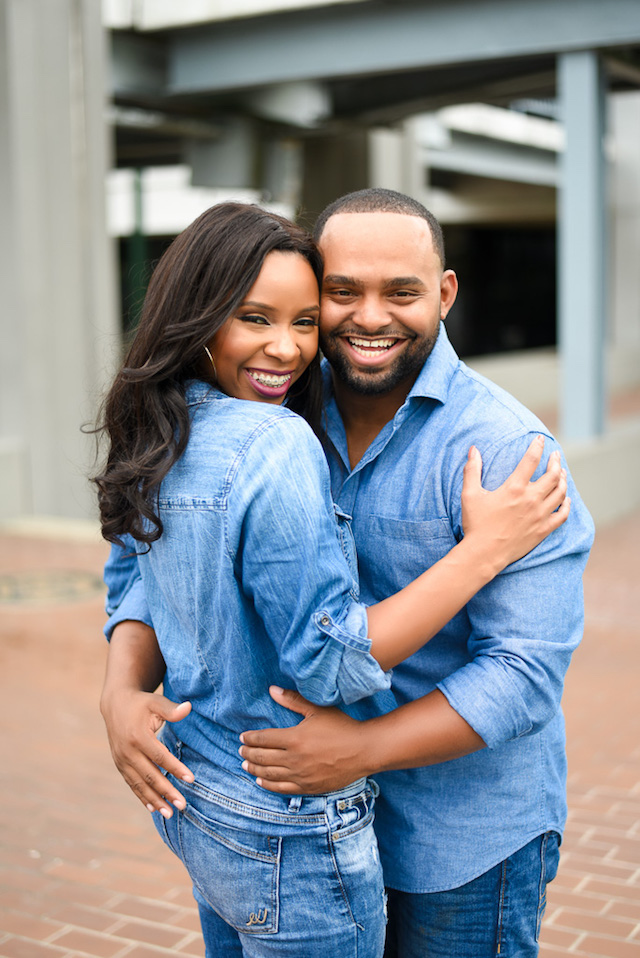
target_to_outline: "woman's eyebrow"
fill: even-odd
[[[277,308],[272,305],[262,303],[255,301],[245,300],[239,305],[242,307],[258,308],[264,311],[273,311]],[[313,304],[302,308],[299,312],[315,312],[319,313],[320,309],[319,304],[315,303]]]
[[[256,301],[245,300],[240,304],[242,308],[243,307],[248,306],[265,310],[273,310],[274,307],[268,304],[261,303]]]

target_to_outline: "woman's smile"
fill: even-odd
[[[315,357],[318,346],[319,291],[316,277],[308,261],[299,253],[275,251],[267,255],[257,279],[236,311],[212,339],[209,346],[214,361],[219,387],[231,397],[265,402],[282,403],[291,387],[301,376]]]

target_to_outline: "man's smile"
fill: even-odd
[[[338,338],[347,346],[349,353],[361,363],[368,365],[374,365],[384,363],[388,358],[393,358],[408,341],[408,337],[393,335],[378,336],[374,338],[365,337],[361,335],[347,334],[342,333]]]

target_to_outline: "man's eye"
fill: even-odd
[[[398,290],[391,293],[391,295],[397,298],[412,298],[417,294],[412,291],[408,290]]]
[[[346,289],[334,289],[328,291],[330,295],[336,298],[349,298],[353,296],[353,291]]]

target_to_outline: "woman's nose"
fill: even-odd
[[[265,354],[282,362],[292,361],[297,355],[299,351],[295,336],[291,330],[287,329],[275,330],[268,343],[265,344],[264,349]]]

